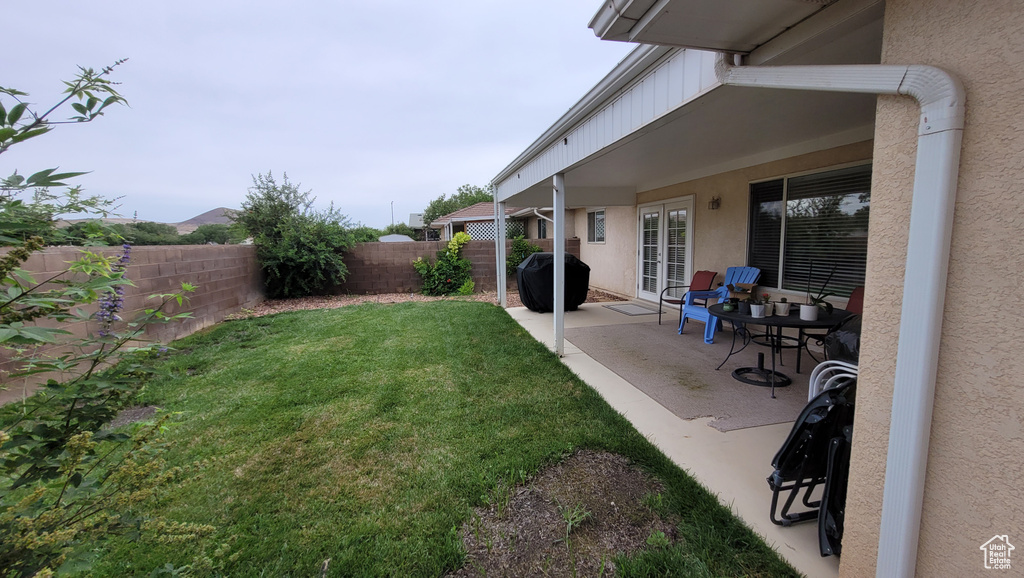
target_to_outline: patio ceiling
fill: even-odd
[[[567,207],[619,205],[634,206],[637,193],[738,168],[872,138],[876,96],[859,94],[768,90],[720,86],[666,114],[577,163],[563,168]],[[818,13],[786,34],[763,45],[747,58],[760,64],[867,64],[880,62],[882,4],[874,0],[843,1],[828,13]],[[521,206],[545,206],[551,204],[551,178],[542,178],[502,201]],[[576,125],[549,129],[552,142],[561,141]],[[501,174],[516,176],[516,162]],[[587,94],[581,102],[595,99],[595,94]],[[531,157],[518,159],[524,166]],[[615,93],[604,95],[610,101]]]

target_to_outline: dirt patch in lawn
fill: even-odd
[[[141,406],[131,407],[121,410],[110,423],[110,427],[114,428],[133,423],[150,419],[154,416],[159,408],[151,406]]]
[[[560,463],[545,469],[523,484],[499,490],[491,498],[489,507],[475,510],[471,520],[462,527],[463,540],[467,553],[464,567],[449,575],[454,577],[487,576],[609,576],[616,574],[612,558],[619,554],[631,554],[643,549],[649,540],[675,542],[674,524],[661,518],[651,507],[660,500],[661,485],[622,456],[605,452],[579,451]]]

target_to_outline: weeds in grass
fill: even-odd
[[[653,531],[646,541],[647,545],[653,548],[667,548],[670,544],[670,540],[663,531]]]
[[[571,532],[592,517],[592,513],[585,508],[582,504],[576,502],[572,507],[568,507],[558,504],[558,510],[562,517],[565,524],[565,534],[563,539],[568,545]]]
[[[665,502],[663,494],[659,492],[655,493],[649,493],[642,497],[641,503],[650,510],[655,513],[662,514],[665,510]]]

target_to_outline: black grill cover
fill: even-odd
[[[554,253],[539,252],[530,255],[517,267],[517,280],[521,302],[530,310],[542,313],[554,311]],[[571,254],[565,253],[565,311],[574,311],[585,301],[589,290],[590,267]]]

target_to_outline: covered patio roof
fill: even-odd
[[[564,173],[566,206],[633,205],[639,192],[781,158],[870,139],[873,135],[875,95],[751,89],[721,86],[714,79],[712,54],[674,48],[640,46],[494,179],[498,201],[526,205],[550,205],[552,175]],[[858,1],[800,18],[789,34],[766,41],[747,58],[760,64],[872,64],[880,61],[881,27],[881,2]]]

